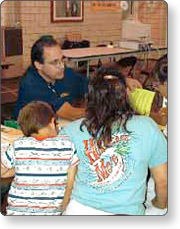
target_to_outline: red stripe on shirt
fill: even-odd
[[[47,206],[49,207],[42,207],[36,206],[22,205],[14,205],[10,204],[7,206],[12,207],[19,207],[32,208],[46,209],[54,209],[58,208],[54,206],[53,208],[53,206],[51,207]]]

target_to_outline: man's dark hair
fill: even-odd
[[[25,106],[21,109],[18,118],[18,124],[19,124],[24,135],[28,137],[29,136],[30,136],[34,133],[38,133],[39,130],[47,126],[51,121],[54,116],[55,119],[55,114],[52,108],[48,103],[40,101],[33,101]]]
[[[52,37],[54,36],[49,35],[45,35],[41,37],[39,37],[41,38],[37,40],[33,45],[31,51],[31,62],[34,67],[35,67],[34,62],[37,61],[41,63],[44,63],[44,55],[43,57],[44,51],[44,47],[50,47],[54,46],[59,45],[57,41]]]

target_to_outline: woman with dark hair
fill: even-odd
[[[126,84],[124,79],[118,71],[109,69],[100,69],[95,77],[89,82],[88,101],[85,118],[76,121],[64,128],[63,132],[70,136],[71,140],[74,142],[77,153],[79,159],[78,170],[72,194],[72,198],[66,210],[66,215],[143,215],[145,211],[144,205],[146,189],[146,182],[148,167],[150,167],[156,184],[156,196],[153,200],[154,205],[161,208],[166,208],[167,202],[167,144],[166,140],[156,124],[151,118],[143,116],[136,115],[129,104],[128,97],[126,91]]]

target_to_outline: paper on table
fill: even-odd
[[[3,125],[1,125],[1,152],[3,152],[7,149],[8,145],[14,142],[14,140],[18,138],[19,137],[23,136],[23,132],[22,134],[21,130],[16,129],[9,127],[7,127]]]

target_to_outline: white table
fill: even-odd
[[[81,61],[87,61],[87,77],[89,77],[89,64],[91,60],[98,60],[104,58],[112,58],[119,57],[130,56],[134,55],[138,53],[143,53],[144,51],[132,49],[120,48],[99,47],[98,47],[94,47],[90,48],[83,48],[71,49],[63,50],[63,54],[66,59],[66,61],[78,62]],[[167,48],[165,47],[159,47],[158,49],[159,51],[163,50],[167,50]],[[153,46],[150,51],[150,52],[157,51],[157,48],[153,48]]]

